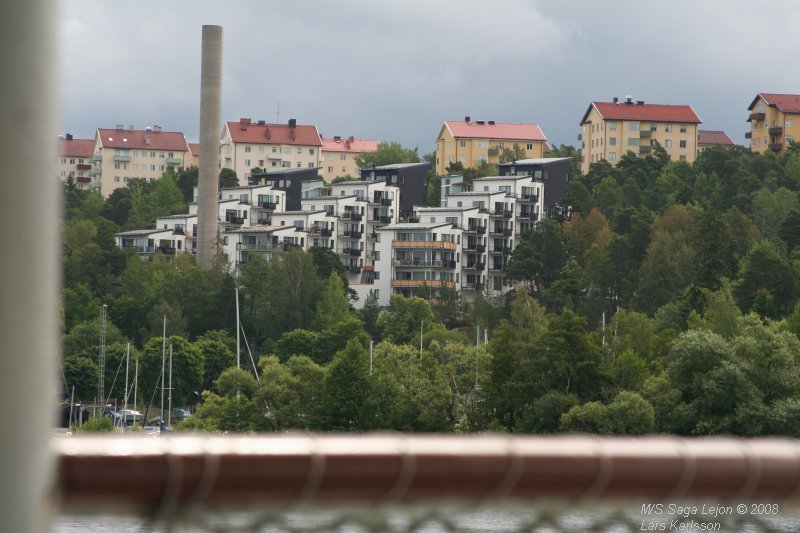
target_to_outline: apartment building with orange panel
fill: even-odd
[[[769,150],[780,156],[791,143],[800,140],[800,95],[765,93],[759,93],[753,100],[748,108],[750,112],[748,119],[751,129],[744,136],[750,140],[750,149],[756,152],[763,153]]]
[[[612,102],[591,102],[580,123],[582,130],[578,138],[581,143],[581,172],[588,173],[591,164],[604,160],[615,166],[621,157],[630,151],[638,157],[647,157],[653,153],[653,148],[658,145],[664,148],[672,160],[683,160],[691,163],[696,159],[697,151],[698,125],[702,122],[690,105],[674,105],[648,104],[643,101],[633,101],[632,97],[627,97],[624,101],[614,98]]]
[[[512,149],[516,146],[522,149],[525,155],[521,159],[542,157],[548,145],[546,136],[537,124],[507,123],[480,120],[472,121],[468,115],[463,121],[445,121],[436,140],[436,175],[445,175],[447,166],[458,161],[466,168],[472,168],[482,160],[495,165],[501,163],[504,148]]]

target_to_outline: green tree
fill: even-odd
[[[365,420],[370,418],[365,412],[365,406],[370,388],[369,383],[369,365],[367,352],[359,342],[353,340],[341,351],[336,354],[327,369],[323,384],[319,408],[319,417],[320,429],[326,430],[353,431],[361,429]]]
[[[378,148],[375,152],[365,152],[356,156],[355,161],[356,165],[361,169],[392,164],[409,163],[417,163],[421,161],[416,148],[412,149],[404,148],[399,142],[388,142],[384,141],[379,143]]]
[[[316,274],[316,267],[311,256],[307,253],[297,248],[292,248],[275,256],[269,264],[266,287],[270,309],[269,318],[272,322],[274,335],[297,328],[304,328],[311,325],[314,317],[314,309],[320,293],[321,283]]]
[[[350,315],[350,305],[345,292],[345,286],[340,275],[334,272],[332,272],[323,286],[321,295],[316,305],[316,314],[314,320],[316,329],[321,330],[329,328],[340,322]]]
[[[398,295],[393,295],[390,300],[390,308],[379,316],[378,323],[383,333],[383,339],[398,344],[409,343],[413,344],[417,342],[422,332],[424,332],[425,323],[429,329],[436,321],[430,304],[427,300],[417,297],[408,298]]]
[[[234,170],[229,168],[222,168],[219,173],[219,186],[221,189],[224,188],[239,187],[242,183]]]
[[[534,294],[538,294],[556,280],[566,263],[566,254],[563,233],[561,225],[551,219],[545,219],[536,225],[532,230],[525,233],[513,251],[506,272],[507,279],[525,283]]]
[[[202,352],[204,361],[203,390],[211,390],[214,383],[223,371],[236,365],[235,342],[227,332],[220,330],[209,330],[198,338],[193,345]]]
[[[638,393],[622,390],[608,406],[608,423],[611,434],[625,434],[640,435],[653,432],[655,427],[655,412],[652,405]]]
[[[261,376],[256,389],[256,399],[263,409],[268,428],[274,431],[284,431],[288,429],[310,429],[317,407],[325,373],[324,369],[305,356],[293,356],[283,365],[274,357],[262,357],[259,361]]]
[[[608,407],[597,401],[594,401],[573,407],[561,416],[559,426],[561,431],[568,432],[578,432],[602,434],[610,434]]]
[[[790,313],[798,296],[798,278],[797,273],[784,254],[771,241],[763,240],[755,245],[741,262],[739,270],[739,279],[734,285],[733,291],[740,308],[746,312],[753,310],[771,318],[780,318]]]
[[[162,364],[164,368],[164,387],[168,387],[169,375],[169,350],[172,345],[172,406],[190,406],[196,403],[203,384],[204,364],[202,351],[184,338],[173,336],[166,339],[165,349],[162,353],[162,338],[152,338],[146,342],[141,351],[140,358],[139,381],[139,398],[154,398],[154,390],[160,391],[161,384]]]
[[[96,397],[98,389],[98,377],[99,373],[97,363],[91,358],[81,355],[71,355],[64,358],[62,364],[63,377],[68,397],[72,397],[73,391],[75,400],[79,402],[89,402]]]

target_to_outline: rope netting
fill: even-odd
[[[111,520],[117,531],[450,531],[800,531],[800,443],[792,440],[760,439],[601,438],[586,436],[553,437],[357,435],[303,435],[275,436],[72,437],[53,441],[58,460],[57,530],[68,531],[68,517],[78,516],[96,530]]]

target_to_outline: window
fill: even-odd
[[[609,130],[616,130],[617,128],[617,122],[615,121],[610,121],[609,123],[608,121]]]
[[[488,141],[484,140],[480,140],[482,141],[478,141],[478,148],[480,148],[484,149],[488,148]]]
[[[291,166],[291,162],[289,161],[282,161],[281,166],[284,168],[290,168]]]
[[[476,159],[478,161],[488,161],[488,157],[486,156],[480,155],[482,156],[477,156]]]
[[[310,155],[314,155],[315,153],[315,149],[313,148],[309,148],[309,153]]]
[[[308,164],[308,168],[314,168],[315,166],[316,165],[312,162],[309,162]]]
[[[640,125],[638,122],[630,122],[629,125],[629,131],[639,131]]]
[[[786,143],[789,144],[793,142],[793,136],[789,135],[786,135],[785,138]]]
[[[289,147],[283,147],[282,149],[282,153],[285,154],[290,154],[291,152],[291,148]]]
[[[665,132],[671,132],[672,130],[672,126],[671,124],[667,124],[666,126],[665,124]]]
[[[160,153],[159,151],[159,158],[163,159],[164,157],[165,159],[165,152],[161,151]]]
[[[259,153],[263,154],[265,151],[265,147],[262,145],[258,147],[258,149]]]
[[[679,159],[684,161],[686,160],[686,156],[685,155],[681,155],[680,154]]]
[[[120,169],[120,163],[115,163],[114,166],[115,169]]]
[[[461,140],[460,143],[460,147],[462,148],[466,148],[466,142],[465,140]]]
[[[245,153],[250,153],[251,151],[251,146],[249,145],[245,145],[244,150]]]
[[[639,146],[639,138],[629,138],[628,141],[628,145],[631,146]]]
[[[680,126],[680,132],[682,133],[686,133],[687,131],[687,125],[683,124],[681,125]]]
[[[297,149],[297,153],[300,154],[302,154],[302,148],[298,147]]]
[[[533,149],[533,145],[532,143],[528,143],[526,146],[527,151],[528,150],[532,150]]]
[[[245,166],[250,167],[251,165],[251,160],[249,159],[245,159],[244,164],[245,162]]]
[[[672,140],[667,139],[667,140],[664,141],[664,144],[665,148],[671,148],[672,146]]]
[[[687,146],[687,141],[685,140],[680,140],[679,143],[680,148],[686,148]]]
[[[463,156],[459,156],[459,162],[464,163],[466,162],[466,156],[462,155]]]
[[[611,146],[615,146],[616,144],[616,137],[610,137],[609,140],[609,145]]]
[[[785,127],[788,128],[792,128],[793,126],[793,119],[786,119],[785,122]]]
[[[615,161],[616,159],[616,152],[612,151],[608,153],[609,158],[608,156],[609,161]]]
[[[302,163],[301,162],[297,162],[297,168],[301,168],[302,167]]]
[[[121,182],[120,181],[120,177],[119,176],[115,176],[114,178],[114,182],[117,183]]]
[[[332,173],[333,172],[333,168],[334,167],[330,166],[326,168],[328,173]]]
[[[347,159],[347,155],[345,154],[341,154],[340,156],[340,160],[344,160],[343,161]]]

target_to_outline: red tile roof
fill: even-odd
[[[698,130],[698,145],[720,145],[731,146],[735,144],[728,135],[724,131],[704,130]]]
[[[241,119],[237,122],[231,121],[225,123],[234,143],[263,144],[281,144],[311,146],[322,146],[319,133],[314,125],[298,125],[291,127],[287,124],[255,124],[249,119]]]
[[[540,141],[547,142],[546,137],[539,126],[535,124],[503,123],[499,123],[491,121],[480,121],[481,123],[474,121],[467,122],[463,121],[445,121],[445,125],[450,131],[454,138],[475,138]]]
[[[596,108],[602,117],[606,120],[619,120],[686,123],[693,123],[697,124],[702,122],[690,105],[674,105],[626,103],[602,102],[593,102],[589,107],[580,124],[585,124],[592,107]]]
[[[773,106],[782,112],[787,113],[800,113],[800,95],[765,93],[759,93],[754,99],[748,108],[748,110],[752,110],[760,96],[768,105]]]
[[[189,149],[192,155],[195,156],[199,156],[200,150],[200,144],[198,143],[188,143]]]
[[[146,130],[116,129],[98,129],[97,133],[104,148],[140,149],[157,150],[182,151],[188,151],[188,146],[185,138],[183,132],[150,131]]]
[[[374,152],[378,150],[379,141],[375,140],[356,139],[351,136],[347,138],[336,137],[330,138],[322,137],[322,151],[329,152],[350,152],[355,153]]]
[[[59,152],[61,156],[71,157],[88,158],[93,155],[94,145],[94,140],[90,139],[76,139],[60,139]]]

